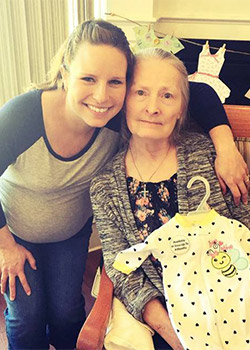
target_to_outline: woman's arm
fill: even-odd
[[[8,282],[9,290],[9,296],[10,300],[14,300],[16,297],[16,277],[18,277],[23,288],[27,295],[31,295],[31,289],[27,281],[24,271],[24,265],[27,259],[32,269],[36,270],[35,260],[31,253],[23,247],[15,242],[14,238],[7,225],[6,218],[1,203],[0,204],[0,263],[1,285],[1,294],[5,293],[7,284]],[[23,149],[23,141],[21,141],[21,128],[19,124],[13,123],[12,114],[5,112],[5,106],[0,111],[0,177],[10,164],[14,162],[17,156]],[[19,140],[16,136],[17,129],[20,133]],[[26,140],[24,133],[23,135],[23,140]]]
[[[41,136],[43,129],[43,123],[40,99],[40,92],[33,91],[16,97],[8,101],[5,105],[0,108],[0,177],[8,167],[16,161],[17,157],[32,145]],[[20,245],[16,243],[6,223],[6,218],[0,202],[0,263],[1,285],[1,293],[5,293],[7,284],[9,285],[9,294],[10,300],[14,300],[16,296],[16,277],[18,277],[27,295],[31,295],[31,291],[24,273],[24,264],[27,259],[32,269],[36,270],[35,260],[31,253],[26,249]]]
[[[214,204],[217,211],[216,207],[218,204],[218,212],[223,213],[219,211],[224,209],[219,209],[220,206],[219,201],[216,205],[216,201],[219,199],[219,188],[218,184],[214,183],[214,176],[213,173],[215,173],[214,168],[214,164],[216,163],[217,157],[214,145],[210,141],[208,145],[205,141],[200,141],[202,142],[204,151],[203,153],[205,156],[207,151],[207,158],[212,167],[211,172],[208,172],[206,177],[210,184],[211,194],[214,193],[213,199],[211,202],[212,207]],[[224,200],[231,217],[241,222],[250,229],[250,203],[244,204],[240,203],[239,205],[236,205],[231,193],[228,191],[223,197],[223,202]],[[229,216],[226,212],[222,215]],[[206,160],[203,160],[203,163],[206,163]],[[198,144],[196,148],[200,148]]]
[[[171,346],[173,350],[184,350],[184,349],[179,340],[174,330],[172,325],[167,311],[158,299],[153,299],[146,304],[144,308],[143,314],[143,318],[146,323],[152,328]]]
[[[235,145],[229,122],[223,106],[218,96],[212,87],[203,83],[190,82],[190,97],[189,110],[191,118],[194,119],[205,132],[209,133],[215,147],[217,155],[215,166],[217,175],[223,192],[226,193],[226,185],[230,190],[234,198],[235,204],[239,205],[240,198],[245,205],[247,202],[247,195],[248,187],[245,181],[247,179],[248,169],[241,155]]]
[[[210,130],[209,134],[214,144],[217,155],[215,161],[215,167],[216,173],[220,183],[224,195],[228,187],[233,195],[235,204],[238,205],[240,204],[240,198],[245,205],[248,203],[248,193],[249,187],[248,176],[248,168],[236,146],[234,142],[233,136],[230,128],[226,125],[220,125]]]

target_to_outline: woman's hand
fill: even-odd
[[[20,245],[15,242],[10,232],[6,226],[0,230],[3,235],[2,235],[0,243],[0,260],[1,282],[1,292],[3,295],[6,291],[7,280],[9,284],[9,297],[11,301],[15,300],[16,294],[16,277],[18,277],[27,295],[31,295],[31,289],[26,278],[24,271],[24,264],[27,259],[32,269],[36,270],[36,264],[35,260],[33,256],[27,249]]]
[[[248,168],[236,146],[230,149],[226,152],[217,154],[215,162],[215,167],[216,173],[222,189],[223,194],[227,193],[226,192],[228,187],[233,195],[235,204],[239,205],[241,199],[244,204],[248,204],[249,179],[248,172]]]
[[[210,135],[214,144],[216,151],[217,156],[215,162],[215,168],[218,179],[221,187],[224,194],[226,193],[228,187],[234,198],[235,205],[239,205],[241,199],[244,204],[247,204],[248,200],[249,180],[249,173],[248,168],[246,164],[236,146],[234,142],[233,136],[230,128],[226,125],[220,125],[210,130]]]
[[[144,321],[152,328],[171,346],[173,350],[184,350],[184,349],[179,340],[174,330],[172,325],[167,311],[158,299],[155,299],[148,302],[145,306],[143,314]]]

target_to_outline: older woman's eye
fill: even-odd
[[[137,95],[142,96],[144,95],[144,91],[142,90],[138,90],[136,91]]]
[[[168,99],[172,97],[173,96],[169,93],[165,93],[164,96],[164,98]]]

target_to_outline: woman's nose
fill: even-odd
[[[99,103],[101,103],[105,102],[108,98],[108,90],[106,84],[102,83],[98,83],[94,88],[93,94],[93,98]]]
[[[159,114],[159,109],[157,97],[151,96],[150,96],[147,102],[146,111],[149,115],[155,115]]]

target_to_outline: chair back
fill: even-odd
[[[250,106],[230,105],[223,105],[231,125],[236,145],[242,155],[244,159],[248,165],[250,171]]]

